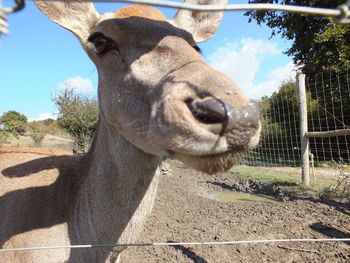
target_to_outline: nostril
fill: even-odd
[[[239,108],[234,109],[230,109],[228,113],[228,123],[227,128],[228,130],[235,129],[259,128],[260,118],[260,112],[259,105],[258,103],[254,101],[250,101],[244,108],[238,109]]]
[[[191,99],[187,100],[186,103],[193,115],[199,122],[206,124],[214,124],[226,122],[228,117],[227,114],[227,110],[224,103],[221,101],[212,97],[205,97],[207,98],[191,100],[193,99]]]

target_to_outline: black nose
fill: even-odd
[[[216,99],[212,97],[207,97],[203,99],[201,99],[191,100],[187,102],[187,104],[194,117],[200,122],[206,124],[212,124],[221,123],[225,122],[228,117],[228,114],[227,109],[224,103],[220,100]]]
[[[242,131],[246,130],[248,128],[258,128],[260,119],[260,112],[259,107],[257,102],[253,101],[248,102],[244,107],[236,108],[216,98],[210,96],[205,98],[201,99],[190,100],[186,102],[188,107],[192,113],[195,118],[200,122],[206,124],[222,124],[222,128],[220,134],[221,135],[226,131],[234,129]]]

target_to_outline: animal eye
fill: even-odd
[[[97,55],[101,54],[107,51],[110,47],[109,41],[105,38],[101,37],[97,37],[91,42],[93,42],[94,50]]]
[[[111,50],[116,50],[119,52],[118,46],[116,44],[113,40],[107,37],[100,33],[95,33],[88,38],[88,41],[92,43],[93,44],[94,52],[98,55],[100,55]]]

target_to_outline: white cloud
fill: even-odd
[[[79,76],[74,77],[68,78],[67,79],[57,84],[57,87],[60,89],[64,89],[69,88],[79,93],[92,93],[95,91],[93,87],[92,81],[90,79],[86,79]]]
[[[28,121],[30,122],[34,121],[38,121],[45,120],[50,118],[53,119],[57,119],[57,113],[44,113],[40,114],[37,118],[29,118]]]
[[[258,99],[265,95],[269,96],[270,95],[274,92],[279,90],[278,89],[282,83],[292,80],[294,80],[296,75],[296,66],[291,62],[287,64],[287,65],[273,69],[272,71],[268,73],[268,80],[266,81],[253,86],[254,87],[248,90],[247,89],[246,95],[254,99]]]
[[[254,83],[254,79],[264,63],[268,63],[267,60],[277,55],[281,55],[283,51],[280,51],[275,43],[258,39],[244,38],[237,43],[227,42],[220,48],[209,56],[209,62],[213,67],[222,72],[232,79],[244,91],[246,95],[254,99],[258,99],[265,95],[269,95],[276,91],[280,85],[284,80],[288,80],[296,75],[293,72],[294,66],[292,62],[284,66],[276,68],[267,74],[268,80],[262,83],[256,84]]]

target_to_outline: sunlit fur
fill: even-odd
[[[73,33],[96,66],[99,74],[98,94],[100,114],[96,136],[88,153],[80,156],[47,150],[33,151],[22,149],[15,150],[0,148],[0,245],[5,248],[91,244],[110,244],[135,242],[153,205],[159,178],[159,167],[162,155],[170,155],[199,170],[209,173],[226,171],[237,162],[241,153],[257,144],[260,133],[259,111],[255,104],[241,92],[229,78],[208,66],[196,49],[197,42],[204,41],[213,36],[220,23],[223,12],[202,12],[179,10],[173,19],[168,21],[160,12],[151,7],[139,5],[125,8],[113,13],[98,14],[91,1],[45,1],[37,0],[36,4],[43,13],[56,23]],[[101,248],[88,249],[37,250],[22,252],[0,253],[0,263],[57,263],[118,262],[119,256],[124,248]],[[188,107],[188,101],[200,101],[204,97],[210,97],[225,104],[225,122],[210,123],[197,118],[195,112]],[[95,52],[93,36],[103,37],[108,42],[105,52]],[[226,0],[190,0],[186,3],[215,4],[226,4]]]

